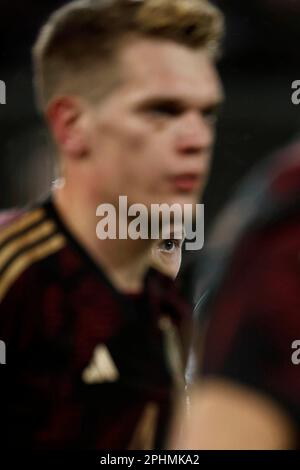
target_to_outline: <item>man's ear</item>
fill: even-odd
[[[49,105],[46,112],[46,117],[54,138],[63,154],[71,158],[81,158],[88,154],[89,148],[88,144],[89,140],[87,135],[86,128],[84,125],[83,115],[85,108],[84,102],[77,98],[73,97],[61,97],[53,100]]]

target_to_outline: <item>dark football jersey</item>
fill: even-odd
[[[197,315],[201,330],[206,329],[204,348],[200,355],[198,373],[205,376],[226,378],[234,382],[243,384],[275,400],[289,415],[299,431],[298,442],[300,447],[300,370],[292,359],[294,341],[300,340],[300,145],[294,145],[267,164],[264,171],[254,175],[246,183],[236,199],[229,206],[217,227],[203,260]]]
[[[190,316],[190,307],[177,291],[172,280],[151,269],[145,278],[144,291],[139,295],[124,295],[117,291],[64,225],[50,199],[39,206],[3,217],[0,233],[0,339],[6,345],[6,365],[0,365],[1,391],[1,443],[4,447],[44,449],[146,449],[163,447],[174,391],[182,382],[183,366],[181,353],[186,329]]]

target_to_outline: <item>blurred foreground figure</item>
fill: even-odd
[[[1,443],[3,447],[30,448],[69,448],[146,449],[163,446],[176,384],[182,387],[183,379],[185,333],[188,327],[191,310],[174,287],[172,279],[149,267],[154,264],[168,275],[176,276],[180,262],[180,254],[171,261],[152,250],[161,249],[153,240],[110,236],[102,238],[95,235],[98,225],[97,208],[102,204],[115,208],[116,219],[111,223],[128,236],[129,215],[120,220],[119,196],[127,196],[128,207],[135,203],[143,204],[149,213],[151,204],[191,204],[194,209],[202,194],[208,175],[214,139],[216,109],[223,95],[214,63],[222,28],[222,15],[205,0],[146,0],[142,2],[126,0],[73,2],[52,15],[41,31],[34,49],[35,84],[40,109],[46,119],[58,149],[57,162],[60,169],[60,178],[48,199],[30,208],[5,215],[0,233],[0,339],[6,343],[7,364],[1,368]]]
[[[300,144],[295,144],[284,151],[251,178],[228,208],[218,224],[203,261],[201,281],[199,286],[200,298],[197,308],[197,328],[205,334],[195,339],[195,347],[198,381],[191,396],[190,415],[179,438],[176,431],[172,446],[188,449],[300,449],[300,357]]]

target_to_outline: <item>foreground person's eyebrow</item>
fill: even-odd
[[[149,98],[144,101],[138,105],[138,109],[143,111],[159,109],[162,111],[168,112],[171,114],[179,114],[184,111],[187,107],[187,105],[177,98],[169,97],[164,98],[162,97],[152,97],[154,98]]]
[[[221,112],[224,104],[224,100],[219,100],[212,103],[213,104],[208,104],[208,105],[201,108],[200,107],[200,111],[203,113],[201,114],[210,114],[218,116]]]
[[[137,105],[137,109],[143,111],[159,109],[159,108],[163,111],[176,114],[179,114],[193,107],[191,103],[186,102],[182,99],[175,97],[152,97],[145,100]],[[200,112],[204,113],[208,112],[212,113],[219,114],[223,107],[224,99],[221,97],[206,103],[202,106],[194,104],[194,108],[199,110]]]

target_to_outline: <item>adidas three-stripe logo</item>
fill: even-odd
[[[54,222],[49,219],[44,209],[38,208],[24,214],[20,216],[8,226],[3,229],[0,233],[0,303],[12,285],[24,271],[34,263],[56,252],[65,245],[65,238],[58,230]]]

